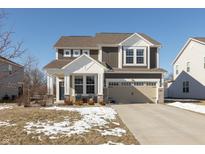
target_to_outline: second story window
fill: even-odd
[[[64,57],[71,57],[71,50],[64,50]]]
[[[136,63],[139,64],[143,64],[144,62],[144,50],[142,49],[137,49],[136,52]]]
[[[124,65],[133,66],[146,66],[146,48],[144,47],[127,47],[124,51]]]
[[[187,64],[187,72],[190,72],[190,62],[187,62],[186,66]]]
[[[179,72],[178,67],[180,66],[176,65],[176,76]]]
[[[134,50],[132,49],[126,49],[126,64],[133,64],[134,60]]]
[[[82,53],[88,55],[90,55],[90,51],[88,50],[82,50]]]
[[[80,56],[80,50],[73,50],[73,57],[77,57]]]

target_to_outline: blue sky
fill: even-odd
[[[4,9],[9,14],[6,21],[7,27],[12,27],[15,32],[14,37],[15,40],[19,40],[24,42],[24,46],[27,50],[27,54],[33,55],[38,59],[40,68],[55,58],[55,54],[53,46],[60,36],[65,35],[93,35],[97,32],[142,32],[147,34],[162,43],[163,46],[160,55],[160,66],[170,72],[172,71],[171,63],[188,38],[192,36],[205,36],[205,22],[204,18],[205,14],[205,9]]]

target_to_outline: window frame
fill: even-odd
[[[190,62],[187,62],[186,65],[186,71],[189,72],[190,72]]]
[[[64,49],[64,55],[62,56],[67,57],[71,57],[71,49]],[[69,52],[69,54],[66,54],[66,52]]]
[[[183,84],[182,87],[182,92],[185,93],[189,93],[190,89],[190,87],[189,89],[190,85],[189,81],[183,81],[182,84]]]
[[[88,75],[86,76],[85,87],[86,85],[85,90],[85,94],[88,95],[93,95],[97,92],[95,92],[96,91],[95,86],[96,88],[95,84],[96,86],[95,78],[96,77],[92,75]],[[93,93],[88,93],[87,90],[88,92],[87,87],[89,86],[93,86],[94,87],[94,92]],[[94,83],[87,83],[87,77],[93,77],[93,79]]]
[[[82,54],[86,54],[86,55],[90,56],[90,50],[86,49],[83,49],[82,52]],[[89,54],[84,53],[87,52]]]
[[[123,55],[124,59],[123,57],[123,66],[147,66],[147,55],[146,51],[147,53],[146,47],[135,47],[137,46],[133,47],[134,46],[130,47],[124,47],[123,50],[124,50]],[[127,63],[126,58],[127,58],[127,54],[126,50],[128,49],[133,49],[133,63]],[[137,56],[137,50],[143,50],[143,58],[143,63],[137,63],[137,57],[142,57],[142,56]]]
[[[84,81],[83,76],[75,76],[74,79],[74,84],[75,94],[78,95],[83,95],[84,93]],[[82,93],[76,93],[76,86],[82,86]],[[76,78],[78,77],[82,77],[82,83],[76,83]]]
[[[176,65],[176,66],[175,70],[176,68],[175,72],[177,76],[179,73],[179,65]]]
[[[78,57],[82,54],[81,53],[80,49],[74,49],[73,52],[73,57]],[[75,52],[79,52],[78,53],[76,56]]]

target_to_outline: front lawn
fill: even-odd
[[[47,107],[43,108],[37,107],[31,107],[27,108],[15,106],[7,105],[0,105],[0,144],[139,144],[138,142],[119,118],[116,112],[112,108],[108,107],[53,107]]]

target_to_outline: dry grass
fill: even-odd
[[[80,114],[76,112],[61,111],[51,110],[42,110],[37,107],[32,107],[28,108],[20,107],[15,106],[13,109],[4,110],[0,110],[0,121],[4,121],[9,120],[11,124],[16,124],[16,126],[0,126],[0,144],[56,144],[92,144],[103,144],[108,142],[109,141],[120,143],[129,144],[139,144],[138,142],[118,117],[115,121],[121,124],[118,127],[125,129],[127,132],[126,134],[120,137],[114,136],[102,136],[98,131],[94,130],[99,128],[92,129],[87,133],[86,133],[79,135],[71,135],[70,137],[66,136],[62,136],[58,138],[54,139],[49,139],[49,136],[47,136],[41,133],[39,139],[39,134],[28,134],[24,129],[25,124],[26,126],[26,122],[48,121],[48,120],[52,121],[57,122],[63,121],[65,117],[69,117],[69,121],[74,121],[81,118]],[[107,126],[110,128],[114,128],[117,127],[113,124],[111,123]]]

